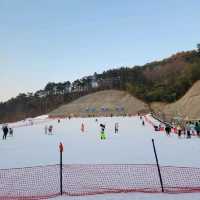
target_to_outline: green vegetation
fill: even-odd
[[[120,78],[120,89],[124,89],[128,91],[135,96],[147,102],[159,101],[166,102],[173,102],[182,97],[185,93],[192,85],[196,81],[200,79],[200,57],[197,51],[190,51],[176,54],[169,58],[162,61],[157,62],[153,62],[140,67],[137,66],[132,68],[124,68],[112,70],[107,71],[102,74],[101,78],[119,76]]]

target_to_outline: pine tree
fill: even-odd
[[[200,55],[200,43],[198,44],[197,45],[197,50]]]

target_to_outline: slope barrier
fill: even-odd
[[[63,165],[63,195],[76,196],[91,195],[113,193],[143,192],[148,193],[160,193],[161,189],[156,165],[117,164],[83,164],[81,165],[76,164],[72,165]],[[59,165],[50,165],[48,166],[43,166],[9,169],[4,169],[0,170],[0,200],[29,200],[44,199],[58,196],[60,191],[59,178]],[[163,179],[164,189],[165,193],[183,193],[200,192],[200,168],[196,168],[165,166],[161,166],[161,174]]]

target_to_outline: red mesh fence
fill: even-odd
[[[77,196],[126,192],[140,192],[159,193],[161,190],[158,173],[156,165],[148,165],[118,164],[120,165],[112,164],[97,164],[89,165],[86,164],[82,165],[63,165],[63,195]],[[43,166],[26,168],[8,169],[0,170],[0,199],[9,200],[15,199],[24,200],[31,199],[31,200],[48,198],[58,196],[60,187],[59,183],[59,165],[53,165],[49,166]],[[163,180],[164,188],[165,192],[169,193],[200,192],[200,168],[193,168],[165,166],[161,167],[161,173]]]

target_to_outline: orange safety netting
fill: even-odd
[[[63,165],[63,195],[77,196],[101,194],[126,192],[139,192],[158,193],[162,192],[160,184],[157,167],[156,165],[146,165],[124,164],[81,164],[83,165],[74,164],[72,165]],[[0,199],[8,200],[17,199],[25,200],[29,199],[33,200],[38,199],[42,199],[59,196],[60,187],[59,170],[59,165],[50,165],[48,166],[43,166],[0,170]],[[161,166],[161,173],[165,192],[171,193],[200,192],[200,168],[184,167]]]

